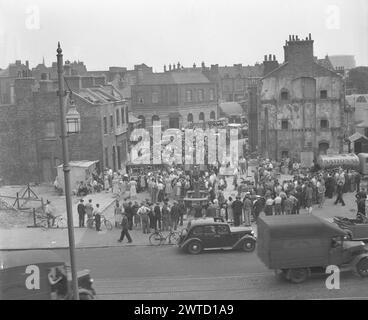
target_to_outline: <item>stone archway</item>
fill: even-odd
[[[328,142],[326,141],[320,141],[318,147],[319,155],[326,155],[328,150],[330,146]]]

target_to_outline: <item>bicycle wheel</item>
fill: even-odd
[[[60,217],[56,219],[55,224],[56,228],[65,228],[67,227],[67,223],[65,219],[62,217]]]
[[[113,229],[113,225],[112,224],[109,220],[105,219],[104,222],[104,224],[107,230],[112,230]]]
[[[180,237],[180,232],[174,231],[176,232],[171,232],[169,236],[169,244],[177,244],[178,241]]]
[[[161,233],[159,232],[155,232],[151,234],[149,238],[150,244],[153,245],[157,246],[161,245],[162,242],[164,238],[163,237]]]

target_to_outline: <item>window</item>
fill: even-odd
[[[210,118],[211,120],[215,120],[216,116],[214,111],[211,111],[210,114]]]
[[[287,90],[283,90],[282,92],[281,90],[281,100],[288,100],[289,98],[289,94]]]
[[[365,97],[363,96],[359,96],[356,101],[358,103],[367,103],[367,101]]]
[[[45,131],[45,137],[50,138],[54,138],[56,134],[55,133],[55,122],[53,121],[48,121],[46,122]]]
[[[216,226],[204,226],[203,233],[206,235],[214,235],[216,234],[215,227]]]
[[[120,124],[120,110],[118,109],[116,109],[116,126],[118,127]]]
[[[210,89],[210,101],[214,101],[215,99],[215,90],[214,89]]]
[[[108,153],[108,147],[105,147],[105,167],[106,169],[109,165],[109,161],[107,160],[109,160]]]
[[[205,90],[201,89],[199,90],[198,91],[198,101],[203,101],[204,99],[204,91]]]
[[[113,115],[110,115],[110,132],[113,132],[114,126],[114,122]]]
[[[217,227],[217,233],[220,235],[226,235],[230,234],[230,231],[228,226],[224,225],[220,225],[218,226]]]
[[[160,119],[158,115],[154,115],[153,117],[152,115],[152,124],[156,121],[160,121]]]
[[[104,130],[104,134],[107,134],[108,133],[107,126],[107,119],[105,115],[103,119]]]
[[[191,90],[187,90],[186,93],[186,100],[187,102],[191,102],[192,100],[192,91]]]
[[[329,128],[329,124],[328,120],[324,119],[323,119],[321,120],[320,121],[320,125],[321,129],[327,129]]]
[[[192,232],[193,235],[202,235],[203,233],[203,227],[201,226],[197,226],[199,227],[195,227]]]
[[[327,90],[321,90],[320,93],[320,99],[327,99]]]
[[[199,116],[199,120],[202,121],[206,120],[205,119],[204,113],[202,112],[200,112]]]
[[[187,121],[189,122],[193,122],[193,114],[191,113],[189,113],[187,117]]]
[[[368,136],[368,128],[365,128],[364,130],[364,134],[367,138]],[[368,158],[367,157],[367,159],[368,159]]]
[[[288,124],[288,120],[282,120],[281,123],[281,129],[284,130],[288,130],[289,125]]]
[[[125,122],[125,118],[124,107],[121,107],[121,112],[122,124],[126,123]]]
[[[144,100],[142,95],[140,93],[138,96],[138,104],[144,104]]]
[[[157,92],[153,92],[152,95],[152,103],[158,103],[159,101],[159,93]]]

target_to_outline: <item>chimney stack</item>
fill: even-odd
[[[164,72],[166,72],[167,71],[166,66],[165,64],[164,66]]]
[[[174,62],[173,64],[173,70],[177,69],[176,68],[176,66]]]
[[[179,71],[180,67],[180,62],[178,62],[177,64],[177,68]]]
[[[265,59],[263,63],[263,76],[265,76],[274,70],[279,67],[279,64],[277,60],[275,55],[274,54],[272,59],[272,54],[269,54],[268,59],[267,61],[267,55],[264,56]]]
[[[173,70],[172,69],[172,67],[170,63],[169,65],[169,71]]]
[[[309,33],[309,40],[312,40],[311,35],[311,33]]]
[[[203,61],[201,64],[202,69],[203,68],[205,68],[205,63]]]
[[[194,62],[193,64],[193,68],[195,69],[196,68],[196,64]]]
[[[264,61],[267,61],[267,55],[264,55]]]

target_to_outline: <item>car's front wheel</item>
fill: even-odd
[[[368,277],[368,258],[364,258],[360,260],[357,265],[356,268],[357,273],[362,277]]]
[[[255,250],[256,242],[254,240],[250,239],[245,239],[242,244],[242,250],[246,252],[253,252]]]
[[[203,246],[201,242],[197,240],[194,240],[187,245],[187,249],[188,253],[193,254],[198,254],[203,250]]]

